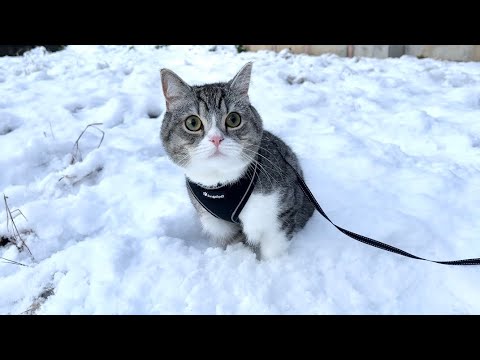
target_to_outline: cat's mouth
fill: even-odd
[[[223,153],[217,148],[214,153],[208,156],[208,158],[215,158],[219,157],[223,157],[227,156]]]

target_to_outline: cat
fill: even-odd
[[[165,68],[160,70],[162,87],[166,103],[166,110],[163,117],[160,134],[161,141],[168,156],[174,163],[182,168],[186,176],[190,199],[197,212],[204,231],[215,244],[224,248],[230,244],[242,242],[251,247],[259,259],[269,260],[286,253],[293,235],[304,227],[314,212],[314,207],[297,184],[295,172],[284,162],[288,161],[302,177],[303,173],[296,155],[286,143],[276,136],[263,128],[263,122],[259,114],[250,102],[248,94],[253,63],[249,61],[230,82],[213,83],[202,85],[190,86],[171,70]],[[204,208],[188,186],[189,182],[205,189],[215,189],[221,186],[233,186],[241,179],[252,179],[252,168],[255,165],[257,179],[250,196],[238,216],[238,224],[215,216]],[[211,196],[205,191],[200,194],[215,199],[223,196]]]

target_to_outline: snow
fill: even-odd
[[[224,250],[209,246],[187,196],[182,172],[167,159],[158,137],[164,105],[159,73],[162,66],[172,69],[188,82],[199,83],[230,80],[247,61],[254,61],[250,99],[263,118],[265,127],[285,140],[296,152],[303,166],[307,183],[330,218],[340,226],[424,257],[441,260],[480,257],[480,63],[459,63],[407,57],[396,59],[342,58],[333,55],[311,56],[269,52],[237,53],[233,46],[174,46],[69,46],[63,51],[49,54],[37,48],[20,57],[0,57],[0,195],[6,194],[11,210],[20,209],[27,219],[16,213],[15,221],[35,259],[11,245],[0,246],[0,256],[29,266],[0,263],[0,314],[76,314],[480,314],[480,267],[451,267],[409,259],[367,246],[344,236],[317,213],[292,242],[287,254],[274,260],[258,262],[252,252],[240,244]],[[82,157],[71,165],[73,145],[86,126],[95,122],[106,135],[99,146],[102,133],[91,126],[78,142]],[[8,235],[5,213],[0,218],[0,236]]]

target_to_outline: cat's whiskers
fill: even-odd
[[[254,174],[254,170],[250,167],[249,166],[246,173],[249,179],[251,180]],[[258,177],[257,184],[260,185],[263,190],[264,187],[260,177]],[[242,156],[246,161],[253,162],[252,159],[245,157]],[[259,170],[260,172],[260,167]]]
[[[238,146],[237,146],[233,144],[228,145],[228,144],[220,147],[220,151],[223,155],[227,156],[231,156],[231,157],[239,155],[241,151]],[[212,152],[213,149],[210,147],[204,147],[200,148],[196,148],[193,152],[193,155],[197,157],[201,157],[207,154],[209,155],[209,156],[214,154],[214,151]]]
[[[209,159],[207,158],[215,153],[211,151],[213,150],[211,149],[194,149],[196,150],[192,151],[192,156],[200,160],[204,160]]]
[[[244,150],[249,151],[263,158],[269,162],[270,164],[274,166],[274,168],[269,167],[270,169],[275,171],[282,177],[284,177],[284,173],[281,168],[277,165],[275,164],[267,158],[259,153],[249,149],[245,148],[244,149]],[[268,166],[268,164],[263,164],[266,166]]]
[[[254,143],[245,142],[246,145],[254,146],[258,147],[259,151],[260,149],[270,154],[274,157],[275,157],[275,154],[270,151],[266,148],[261,146],[262,145],[252,144]]]
[[[189,164],[188,163],[188,162],[187,158],[188,160],[190,156],[191,155],[187,154],[185,156],[179,159],[178,160],[178,164],[183,167]],[[186,159],[187,161],[185,161]]]
[[[262,157],[268,161],[275,167],[280,170],[280,174],[283,174],[283,171],[279,166],[275,164],[266,157],[265,156],[260,154],[258,150],[262,150],[270,154],[274,157],[276,156],[272,153],[272,152],[265,148],[259,145],[257,145],[252,143],[246,142],[246,145],[255,146],[259,147],[258,148],[257,154]],[[244,150],[249,150],[247,151],[256,152],[246,147],[245,146]]]
[[[250,167],[247,170],[246,174],[249,180],[252,180],[252,178],[254,175],[254,169]],[[265,188],[263,183],[260,177],[259,179],[258,177],[257,181],[257,185],[255,186],[260,186],[262,190],[262,193]]]
[[[243,157],[252,162],[256,163],[258,170],[264,173],[269,180],[272,187],[274,187],[274,183],[276,183],[275,179],[273,178],[263,166],[263,165],[253,158],[246,154],[242,154]],[[272,181],[273,179],[273,183]]]

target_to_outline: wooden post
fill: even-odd
[[[347,45],[347,57],[351,57],[349,58],[353,57],[354,53],[354,45]]]

